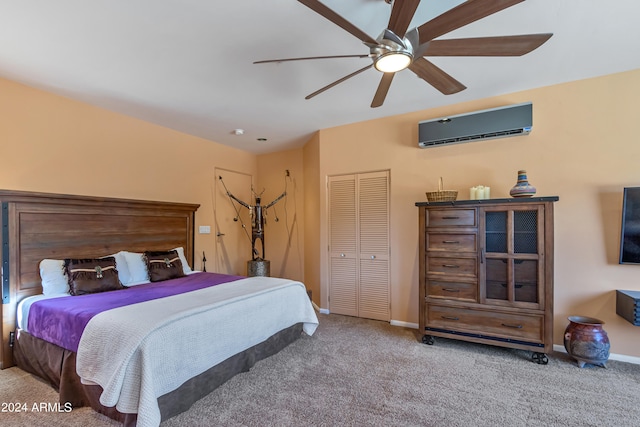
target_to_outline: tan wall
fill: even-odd
[[[270,154],[258,155],[258,187],[254,190],[258,193],[263,192],[261,202],[266,205],[274,200],[286,190],[287,195],[273,206],[267,210],[265,229],[265,251],[266,259],[270,260],[271,275],[300,281],[304,281],[304,192],[303,153],[301,148]]]
[[[460,190],[460,199],[468,197],[469,186],[490,185],[492,198],[507,197],[519,169],[526,169],[531,183],[537,187],[539,196],[560,196],[555,208],[555,344],[562,344],[568,315],[587,315],[603,320],[612,343],[611,352],[640,357],[639,329],[615,314],[615,289],[640,290],[640,266],[617,264],[623,186],[640,186],[640,146],[637,142],[637,119],[640,115],[640,70],[630,72],[580,81],[366,122],[322,130],[319,134],[320,160],[319,175],[323,181],[328,175],[386,169],[391,170],[392,320],[418,323],[418,220],[415,202],[425,200],[425,192],[437,189],[438,178],[443,176],[446,189]],[[531,135],[425,149],[417,148],[417,123],[423,120],[528,101],[534,104],[534,125]],[[327,245],[326,186],[320,185],[320,240],[319,245],[322,306],[327,307],[327,270],[326,249]]]
[[[320,254],[323,252],[318,242],[320,242],[321,225],[321,207],[320,198],[322,182],[319,168],[320,162],[320,155],[319,135],[317,132],[303,148],[304,182],[304,210],[305,224],[304,233],[305,237],[304,256],[305,275],[304,278],[306,287],[312,291],[312,298],[315,303],[320,304],[321,300],[320,271],[321,273]],[[325,303],[324,307],[328,307]]]
[[[249,153],[212,142],[21,85],[4,79],[0,79],[0,147],[2,155],[0,170],[0,188],[4,189],[197,203],[201,205],[196,214],[196,225],[213,225],[212,189],[215,178],[214,167],[223,167],[253,175],[257,174],[257,157]],[[195,233],[196,268],[200,269],[202,252],[213,255],[215,244],[213,234],[199,234]],[[211,261],[216,257],[207,256]]]

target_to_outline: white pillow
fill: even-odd
[[[178,247],[170,250],[176,250],[182,263],[184,274],[190,274],[192,271],[187,261],[185,256],[183,247]]]
[[[103,257],[102,258],[110,257],[114,257],[116,262],[116,268],[118,272],[118,276],[121,283],[126,286],[131,280],[131,276],[126,259],[124,255],[124,251],[120,251],[120,252]]]
[[[43,259],[39,265],[42,288],[43,288],[43,294],[47,296],[56,295],[68,294],[70,289],[69,288],[67,277],[64,273],[64,260],[48,259]]]
[[[149,282],[149,278],[146,264],[143,257],[143,253],[131,252],[125,251],[120,252],[124,257],[128,268],[129,276],[129,280],[126,285],[130,287],[133,283],[138,284],[142,283]]]

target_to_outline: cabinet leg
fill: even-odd
[[[429,335],[424,335],[422,338],[422,342],[425,344],[429,345],[433,345],[435,341],[433,336]]]
[[[549,361],[547,355],[544,353],[537,352],[533,352],[532,357],[532,361],[538,364],[546,365]]]

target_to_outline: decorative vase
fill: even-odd
[[[584,367],[586,363],[604,367],[606,368],[606,362],[609,357],[610,342],[607,334],[602,327],[604,322],[595,318],[580,316],[571,316],[567,318],[570,322],[565,330],[564,339],[564,345],[569,355],[577,361],[580,368]]]
[[[526,170],[518,170],[518,177],[516,185],[511,188],[510,193],[511,197],[532,197],[536,192],[536,188],[529,184],[527,177]]]

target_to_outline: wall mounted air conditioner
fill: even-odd
[[[524,103],[484,110],[442,118],[419,122],[419,147],[425,148],[490,139],[529,134],[532,127],[532,102]]]

